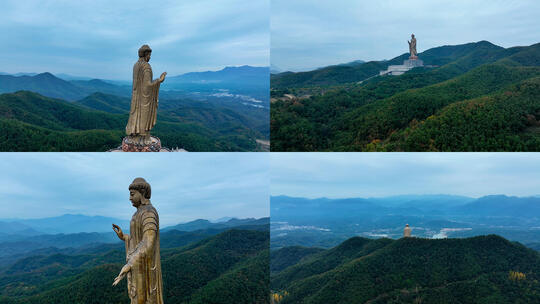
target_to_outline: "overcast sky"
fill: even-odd
[[[152,187],[152,203],[158,210],[161,222],[166,226],[201,218],[212,220],[227,216],[243,218],[250,217],[269,217],[269,153],[229,153],[0,153],[0,160],[2,171],[0,178],[0,192],[3,198],[0,202],[1,218],[39,218],[71,214],[98,215],[129,220],[135,209],[131,206],[128,187],[135,177],[144,177]]]
[[[362,0],[322,0],[318,1],[304,0],[271,0],[271,64],[283,70],[304,70],[358,60],[375,60],[390,59],[409,51],[407,41],[413,32],[417,39],[417,49],[419,53],[430,48],[445,45],[453,45],[486,40],[504,47],[523,45],[529,45],[540,42],[538,31],[540,27],[540,0],[432,0],[397,1],[383,0],[374,1]]]
[[[130,79],[133,65],[138,59],[137,50],[143,44],[149,44],[153,51],[151,63],[156,75],[166,70],[171,76],[193,71],[217,70],[227,66],[249,65],[269,66],[269,0],[250,1],[246,0],[148,1],[137,0],[123,1],[90,0],[72,1],[65,0],[45,1],[3,0],[0,12],[0,27],[2,31],[2,45],[0,49],[0,72],[14,73],[21,72],[43,72],[62,73],[106,79]]]
[[[325,197],[331,198],[370,197],[382,197],[407,194],[447,194],[477,197],[486,195],[501,194],[517,196],[530,196],[540,194],[540,153],[438,153],[272,153],[270,174],[272,195],[283,195],[312,198]]]

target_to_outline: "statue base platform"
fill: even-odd
[[[156,137],[150,136],[149,139],[143,140],[128,136],[123,138],[121,148],[123,152],[161,152],[162,148],[160,140]]]
[[[145,139],[141,138],[135,138],[128,136],[123,138],[121,146],[114,149],[109,150],[108,152],[189,152],[184,149],[178,148],[172,149],[172,150],[161,146],[159,138],[151,136]]]
[[[407,66],[408,67],[420,67],[424,66],[423,61],[419,59],[415,55],[416,59],[414,59],[404,60],[403,65]]]
[[[401,75],[412,69],[416,67],[420,67],[424,66],[423,61],[419,59],[409,59],[403,61],[403,65],[392,65],[388,66],[387,70],[378,72],[380,76],[387,75]],[[419,57],[413,56],[417,58]]]

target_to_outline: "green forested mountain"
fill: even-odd
[[[3,131],[0,137],[0,151],[104,151],[120,146],[128,116],[126,109],[130,102],[124,98],[99,93],[91,95],[78,102],[68,102],[58,99],[48,98],[32,92],[22,91],[0,95],[0,127]],[[258,147],[254,139],[266,137],[252,127],[258,123],[257,118],[246,118],[244,122],[237,117],[233,117],[227,108],[213,108],[212,112],[223,117],[218,120],[213,116],[201,120],[190,113],[180,115],[171,110],[158,112],[158,121],[152,133],[161,139],[163,146],[171,148],[182,147],[189,151],[239,151],[254,150]]]
[[[124,97],[102,93],[100,92],[96,92],[81,99],[76,102],[77,104],[82,105],[88,108],[92,109],[106,112],[111,113],[119,113],[123,114],[128,113],[130,109],[131,99],[128,97]]]
[[[269,231],[256,231],[232,229],[209,238],[180,247],[161,250],[164,287],[164,299],[166,303],[268,303],[269,277],[268,257],[269,239]],[[49,256],[37,256],[25,258],[0,273],[0,303],[127,303],[128,299],[125,281],[116,287],[112,287],[113,280],[123,265],[125,255],[123,248],[105,252],[81,253],[77,255],[54,254]]]
[[[296,88],[311,86],[327,86],[361,81],[372,76],[378,75],[379,71],[384,70],[390,65],[397,65],[402,64],[403,60],[408,59],[410,54],[406,53],[390,60],[365,62],[361,64],[349,65],[337,65],[321,68],[313,71],[293,73],[289,72],[271,75],[271,87],[275,89]],[[505,49],[485,41],[475,43],[471,43],[453,46],[445,46],[433,48],[419,54],[425,65],[444,65],[463,57],[468,56],[479,50],[488,51],[500,51]]]
[[[313,247],[289,246],[276,250],[271,253],[270,268],[271,272],[278,272],[288,267],[298,263],[302,260],[324,250],[324,249]]]
[[[482,151],[504,150],[509,151],[540,149],[536,128],[540,100],[536,98],[540,73],[540,43],[528,47],[500,48],[485,41],[458,46],[435,48],[420,54],[425,63],[439,66],[414,69],[400,76],[376,77],[360,83],[347,83],[326,87],[320,95],[299,99],[275,98],[271,110],[271,139],[273,151]],[[306,90],[298,87],[296,82],[274,86],[272,81],[272,88],[292,92]],[[394,60],[403,60],[399,56]]]
[[[49,234],[40,234],[28,236],[22,235],[12,235],[0,237],[0,269],[10,265],[17,261],[21,262],[25,258],[32,258],[38,256],[48,256],[54,254],[75,255],[101,252],[120,248],[121,244],[115,234],[111,231],[103,233],[92,232]],[[169,248],[180,247],[216,235],[232,228],[243,230],[269,231],[269,218],[262,218],[260,219],[233,219],[225,223],[219,223],[196,227],[188,223],[170,227],[161,230],[160,240],[161,244],[161,248]],[[121,226],[124,227],[129,227],[129,223]],[[57,217],[58,221],[62,221],[62,217]],[[113,221],[116,223],[122,223],[122,221]],[[109,227],[110,222],[105,226]],[[69,221],[64,220],[64,224]]]
[[[278,294],[285,295],[279,303],[474,303],[535,303],[540,301],[540,255],[535,251],[527,248],[518,243],[512,243],[496,235],[489,235],[465,239],[438,239],[403,238],[398,240],[382,239],[372,240],[355,237],[348,240],[336,247],[316,254],[273,275],[271,279],[271,289]]]

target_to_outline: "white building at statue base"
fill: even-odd
[[[385,75],[401,75],[415,67],[420,67],[424,66],[423,61],[419,59],[409,59],[403,61],[403,65],[392,65],[388,66],[387,70],[383,71],[380,71],[379,76]]]

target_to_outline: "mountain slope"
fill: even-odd
[[[392,144],[400,150],[419,151],[537,151],[540,146],[539,126],[537,113],[540,109],[538,102],[538,92],[540,92],[540,76],[522,82],[503,92],[490,96],[477,98],[460,102],[444,107],[437,113],[429,117],[417,125],[412,126],[400,133],[401,138],[396,138]]]
[[[128,113],[130,109],[131,99],[128,97],[121,97],[113,95],[98,92],[90,95],[76,102],[77,104],[82,105],[91,109],[102,111],[110,113]]]
[[[272,251],[270,257],[270,269],[272,273],[276,272],[276,273],[288,267],[298,263],[304,259],[318,253],[319,253],[325,250],[321,248],[314,248],[298,246],[291,246]]]
[[[389,240],[387,245],[370,253],[360,254],[353,259],[341,258],[337,255],[313,257],[310,261],[312,266],[324,263],[330,258],[335,257],[340,263],[323,272],[311,270],[305,262],[292,267],[300,267],[307,270],[304,274],[294,277],[284,277],[287,269],[272,278],[272,289],[286,290],[288,294],[281,303],[387,303],[411,303],[421,301],[425,303],[509,303],[540,300],[540,286],[537,282],[540,272],[540,257],[538,253],[519,244],[510,242],[500,237],[491,235],[464,239],[454,239],[434,240],[411,238],[406,238],[393,241]],[[511,275],[512,271],[525,274],[524,278],[517,278]],[[366,245],[362,243],[354,247],[359,251]]]
[[[270,284],[268,263],[269,259],[269,250],[265,250],[255,256],[250,258],[217,278],[211,281],[192,295],[190,303],[196,304],[221,303],[243,303],[247,304],[260,303],[269,303],[268,297],[269,285]]]

